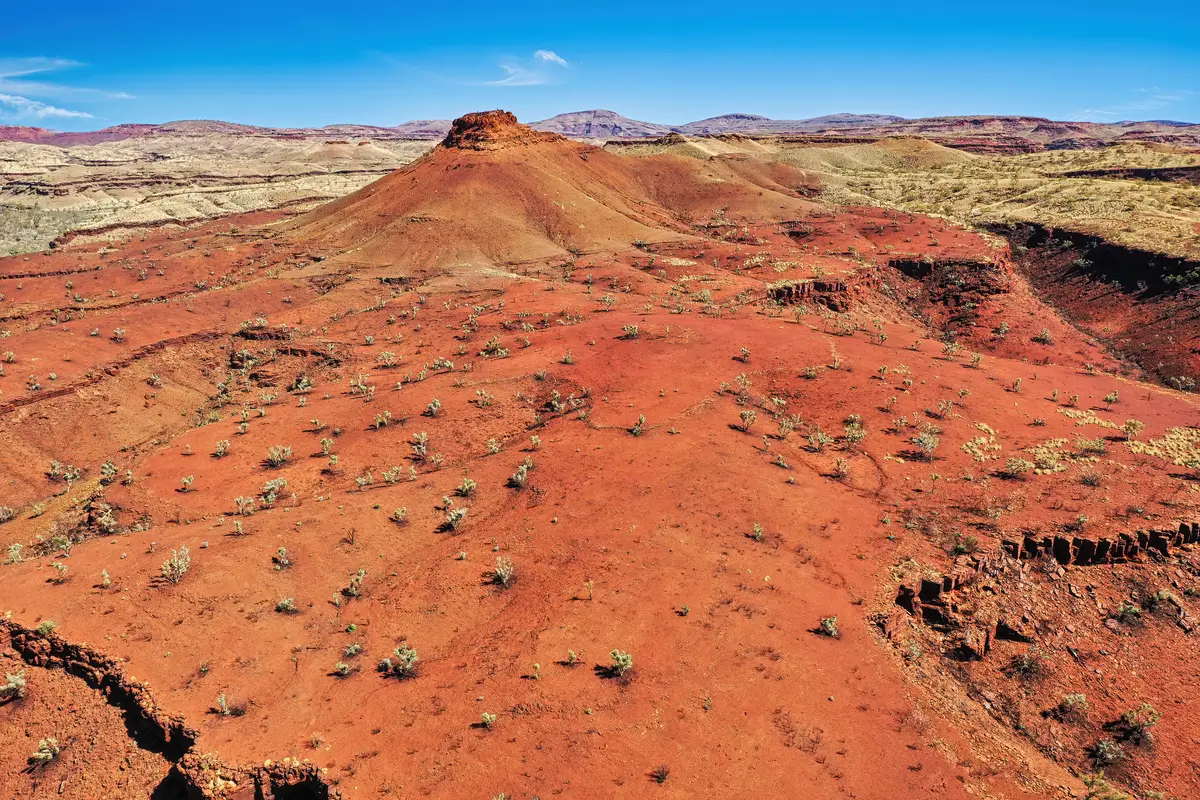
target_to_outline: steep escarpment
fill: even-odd
[[[152,797],[161,800],[201,799],[206,800],[323,800],[337,796],[312,765],[290,760],[251,767],[225,764],[216,754],[196,752],[197,733],[182,717],[162,710],[146,685],[129,676],[117,661],[85,645],[71,643],[48,627],[34,630],[7,619],[0,619],[0,636],[24,663],[24,668],[6,667],[8,674],[21,674],[22,692],[0,703],[0,714],[12,716],[38,705],[37,701],[62,683],[61,673],[86,686],[94,694],[73,703],[73,725],[54,737],[65,720],[44,718],[44,711],[24,714],[26,729],[44,731],[39,748],[54,756],[40,761],[30,758],[25,781],[11,773],[0,777],[0,786],[6,785],[14,799],[39,797],[48,785],[57,785],[60,797],[69,783],[72,795],[91,796],[96,786],[120,787],[121,797]],[[105,728],[96,715],[85,716],[76,709],[96,700],[118,712],[124,724],[125,745],[111,743],[123,733],[113,726]],[[113,763],[97,757],[89,758],[83,780],[67,766],[79,749],[96,752],[125,751],[124,764]],[[10,739],[0,746],[0,760],[7,763],[28,754],[29,745]],[[158,771],[148,769],[123,775],[133,763],[159,763]],[[88,693],[84,688],[64,686],[71,698]],[[158,762],[148,761],[147,756],[158,756]],[[12,753],[13,746],[25,749]]]
[[[1190,166],[1153,168],[1139,167],[1122,167],[1101,169],[1077,170],[1063,173],[1063,177],[1100,178],[1139,180],[1185,184],[1200,184],[1200,167]]]
[[[1102,341],[1117,355],[1134,361],[1163,384],[1193,390],[1200,379],[1200,262],[1169,256],[1116,244],[1094,235],[1033,224],[994,227],[1012,242],[1015,262],[1041,296],[1081,328]]]
[[[926,254],[920,258],[904,257],[889,259],[879,273],[884,290],[923,322],[940,332],[949,351],[965,347],[1003,357],[1032,359],[1037,363],[1058,363],[1099,366],[1132,374],[1138,370],[1107,354],[1102,346],[1035,298],[1029,280],[1014,267],[1008,248],[993,248],[963,253]]]

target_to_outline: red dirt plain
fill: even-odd
[[[0,704],[0,796],[166,797],[618,797],[1081,798],[1097,740],[1122,744],[1108,777],[1135,791],[1192,797],[1200,773],[1193,609],[1200,571],[1193,546],[1146,552],[1125,563],[1080,565],[1006,555],[1003,543],[1033,536],[1103,537],[1200,521],[1195,470],[1184,465],[1197,397],[1147,384],[1033,296],[1001,247],[935,219],[874,209],[824,207],[803,175],[778,176],[613,155],[488,116],[467,123],[473,147],[445,146],[369,188],[302,217],[262,213],[144,237],[106,250],[78,244],[41,255],[0,259],[0,351],[13,353],[0,378],[0,505],[14,509],[0,542],[21,549],[0,571],[0,675],[24,671],[27,696]],[[943,621],[898,607],[900,588],[943,576],[966,576],[939,600]],[[1145,702],[1163,714],[1148,742],[1111,723]],[[419,674],[404,681],[375,669],[403,643],[419,651]],[[186,545],[192,564],[177,584],[161,577],[163,561]],[[35,768],[26,761],[46,736],[63,746],[60,757]],[[1066,693],[1086,693],[1087,709],[1068,718],[1053,711]],[[614,648],[633,655],[623,678],[607,672]],[[923,429],[941,443],[926,459],[911,440]],[[1007,475],[1008,458],[1036,460],[1039,469]],[[498,557],[515,565],[507,587],[495,579]],[[1139,453],[1119,426],[1140,420]],[[292,448],[282,466],[266,462],[274,445]],[[822,619],[836,618],[837,638],[821,634]]]

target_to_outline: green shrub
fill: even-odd
[[[48,737],[40,740],[38,748],[29,758],[30,765],[44,765],[58,758],[62,749],[55,737]]]
[[[404,679],[415,677],[419,669],[418,664],[419,658],[416,650],[404,644],[394,649],[392,656],[382,659],[379,664],[378,670],[386,676]]]
[[[1096,765],[1102,767],[1109,766],[1125,758],[1126,755],[1123,747],[1118,743],[1111,739],[1106,738],[1098,741],[1092,748],[1091,753],[1091,757]]]
[[[291,446],[277,445],[273,445],[268,450],[266,461],[268,465],[274,468],[278,468],[283,466],[291,460],[293,456],[293,452]]]
[[[1119,722],[1125,739],[1134,744],[1148,744],[1152,742],[1151,729],[1161,720],[1161,714],[1151,704],[1143,703],[1138,709],[1125,711],[1122,715]]]
[[[618,677],[622,677],[632,669],[633,665],[633,659],[631,654],[617,649],[610,651],[611,665],[610,669],[612,673]]]
[[[26,694],[26,679],[23,670],[14,673],[5,675],[5,684],[0,687],[0,699],[5,701],[23,699]]]
[[[169,583],[178,584],[190,568],[191,562],[190,552],[186,545],[182,545],[176,550],[172,550],[171,556],[163,563],[160,569],[161,576]]]
[[[502,556],[497,558],[493,575],[493,582],[502,588],[509,588],[512,584],[515,578],[515,566],[511,559]]]

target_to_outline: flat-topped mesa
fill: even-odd
[[[452,122],[450,130],[443,142],[444,147],[471,150],[491,150],[534,143],[564,140],[557,134],[536,131],[518,122],[514,113],[499,110],[465,114]]]

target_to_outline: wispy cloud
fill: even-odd
[[[552,50],[539,49],[534,54],[535,59],[553,63],[565,67],[569,67],[568,62]]]
[[[1070,121],[1080,121],[1094,119],[1119,119],[1134,115],[1146,116],[1146,112],[1156,111],[1169,108],[1196,95],[1194,91],[1184,89],[1172,90],[1164,90],[1156,86],[1138,89],[1135,97],[1126,102],[1093,108],[1078,109],[1066,118]]]
[[[59,100],[71,100],[79,102],[128,99],[132,97],[129,93],[66,85],[38,80],[29,80],[30,76],[37,76],[81,66],[78,62],[60,58],[42,57],[25,58],[0,58],[0,119],[8,121],[37,120],[52,118],[91,118],[91,113],[57,106],[36,98]]]
[[[41,120],[49,118],[92,118],[90,113],[61,108],[24,97],[10,94],[0,93],[0,120],[18,121],[23,120]]]
[[[39,57],[31,57],[29,58],[0,58],[0,78],[6,78],[59,70],[80,66],[79,62],[59,58]]]
[[[527,86],[542,85],[551,82],[548,76],[535,70],[531,70],[523,67],[509,64],[500,64],[501,69],[507,73],[507,77],[497,80],[485,81],[483,85],[500,86]]]
[[[512,87],[545,85],[561,82],[564,71],[570,68],[570,64],[562,57],[552,50],[538,49],[530,59],[509,59],[498,64],[505,73],[505,77],[497,80],[484,81],[482,85],[495,86],[508,86]]]

